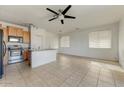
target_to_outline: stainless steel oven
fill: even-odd
[[[10,55],[11,57],[18,56],[22,55],[22,51],[19,49],[11,49],[10,51]]]
[[[9,51],[9,62],[8,60],[9,64],[20,62],[24,61],[23,60],[23,53],[22,55],[23,50],[21,46],[15,45],[10,46],[8,47]]]

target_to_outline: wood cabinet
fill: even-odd
[[[8,35],[9,36],[16,36],[16,30],[18,30],[14,27],[10,26],[7,27]]]
[[[28,30],[27,35],[27,40],[26,40],[29,45],[30,41],[30,32]]]
[[[23,57],[26,64],[30,65],[30,51],[28,50],[24,50],[23,53]]]
[[[24,60],[27,60],[27,51],[25,49],[23,52],[23,56]]]
[[[23,31],[23,42],[29,44],[30,42],[30,35],[29,31]]]
[[[30,42],[30,35],[29,31],[23,31],[23,29],[15,27],[9,26],[7,28],[8,36],[14,36],[19,37],[23,37],[23,42],[27,44],[31,43]]]
[[[30,60],[30,51],[28,50],[24,50],[23,52],[23,56],[24,60]]]
[[[27,60],[30,61],[32,60],[30,60],[31,58],[31,51],[28,51],[27,54]]]
[[[17,28],[16,31],[16,36],[21,37],[23,37],[23,29]]]
[[[23,29],[15,27],[9,26],[7,28],[8,32],[8,36],[12,36],[23,37]]]

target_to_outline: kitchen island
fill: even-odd
[[[31,67],[34,68],[48,63],[56,61],[57,50],[53,49],[46,49],[44,50],[39,50],[31,51]]]

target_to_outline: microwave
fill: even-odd
[[[21,37],[9,36],[8,38],[8,42],[19,43],[23,43],[23,37]]]

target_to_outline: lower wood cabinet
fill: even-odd
[[[24,50],[23,55],[24,60],[26,64],[30,65],[30,51],[28,50]]]
[[[23,52],[23,56],[24,60],[27,60],[28,58],[28,50],[24,50]]]
[[[25,61],[26,59],[26,51],[23,51],[23,57]]]

